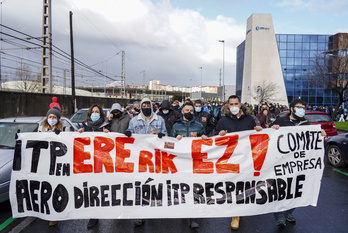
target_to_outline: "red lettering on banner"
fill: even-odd
[[[206,174],[213,173],[214,171],[214,166],[213,162],[204,162],[203,159],[207,159],[207,153],[202,153],[201,150],[202,145],[212,146],[213,142],[213,140],[211,139],[202,140],[204,139],[198,139],[200,140],[192,140],[192,146],[191,151],[192,149],[193,169],[193,173],[201,173]]]
[[[251,146],[252,154],[254,165],[255,173],[254,171],[254,176],[258,176],[260,175],[260,171],[262,167],[265,160],[266,154],[267,154],[268,144],[269,135],[267,134],[256,134],[254,135],[250,135],[249,138]]]
[[[124,162],[125,158],[129,158],[131,154],[131,151],[128,149],[124,149],[124,145],[127,143],[132,144],[134,143],[135,138],[121,137],[117,137],[116,140],[116,154],[115,171],[117,172],[121,172],[132,173],[134,170],[134,163],[128,162]]]
[[[238,173],[240,172],[240,168],[239,164],[235,164],[227,163],[229,159],[232,155],[238,143],[239,135],[229,135],[231,136],[226,136],[215,138],[215,145],[218,146],[222,146],[227,145],[226,149],[224,153],[220,159],[216,162],[216,172],[219,173]]]
[[[154,173],[154,166],[152,161],[151,160],[153,156],[153,154],[151,152],[147,151],[140,151],[139,160],[139,169],[138,167],[139,172],[145,172],[147,171],[147,167],[149,167],[149,171],[150,173]]]
[[[163,152],[162,150],[162,173],[169,173],[169,168],[171,171],[171,173],[176,173],[177,171],[177,169],[173,161],[173,159],[177,156],[172,154],[167,155],[167,152]]]
[[[110,173],[114,172],[113,160],[112,159],[109,153],[115,147],[114,142],[112,139],[103,137],[95,137],[94,140],[94,172],[96,173],[100,173],[103,171],[102,166],[104,165],[106,172]]]
[[[93,166],[90,164],[84,164],[84,160],[87,160],[91,158],[91,156],[89,152],[85,152],[84,150],[84,146],[89,145],[90,145],[90,140],[89,136],[84,138],[75,138],[74,140],[73,153],[73,170],[74,174],[83,173],[91,173],[93,170]]]
[[[161,151],[159,149],[155,149],[155,169],[156,173],[161,173]]]

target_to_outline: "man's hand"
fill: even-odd
[[[209,138],[205,135],[203,135],[200,137],[204,140],[208,139]]]
[[[165,136],[166,135],[162,133],[158,133],[158,138],[161,138]]]
[[[103,132],[106,133],[111,132],[109,130],[104,127],[103,128]]]
[[[260,126],[255,126],[254,129],[255,130],[258,132],[262,130],[263,128]]]
[[[78,130],[79,133],[83,133],[85,130],[85,128],[83,127],[79,129]]]
[[[227,130],[221,130],[219,133],[220,136],[223,136],[227,134]]]
[[[183,135],[178,135],[177,134],[176,139],[181,140],[183,137]]]
[[[325,138],[327,138],[327,134],[325,130],[321,129],[321,135]]]
[[[131,137],[132,133],[131,131],[125,131],[125,133],[124,133],[127,137]]]

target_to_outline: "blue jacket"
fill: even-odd
[[[127,131],[129,131],[136,134],[151,134],[151,130],[156,130],[156,134],[161,133],[165,134],[167,136],[168,134],[166,128],[165,122],[163,118],[152,111],[151,115],[149,119],[149,123],[146,122],[146,118],[142,112],[142,109],[139,114],[131,119]],[[141,103],[141,107],[143,102],[151,102],[151,100],[144,98]],[[152,108],[152,104],[151,104],[151,108]]]
[[[198,122],[195,121],[195,119],[190,120],[192,121],[187,121],[183,120],[174,124],[174,125],[172,128],[170,135],[171,137],[175,137],[178,135],[182,135],[185,137],[193,137],[197,136],[197,137],[201,136],[205,134],[205,130],[202,124]],[[193,133],[197,133],[197,135],[191,135],[191,131]]]

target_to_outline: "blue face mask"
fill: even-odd
[[[91,119],[93,122],[99,120],[100,118],[100,114],[98,113],[92,113],[91,115]]]
[[[163,114],[168,114],[169,112],[169,110],[163,110],[163,112],[162,110]]]
[[[201,112],[201,107],[195,107],[195,111],[197,112]]]
[[[305,109],[301,108],[296,108],[295,115],[301,118],[303,118],[305,115]]]

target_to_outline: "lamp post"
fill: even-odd
[[[223,66],[222,70],[223,74],[222,86],[223,85],[222,91],[223,93],[222,92],[223,103],[225,100],[225,92],[224,77],[224,65],[225,49],[225,41],[223,40],[219,40],[219,42],[223,43]]]

